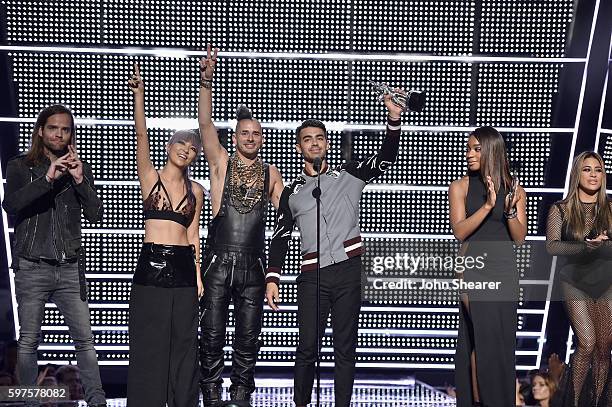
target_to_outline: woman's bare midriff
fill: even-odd
[[[180,245],[187,246],[190,244],[187,237],[187,229],[181,225],[173,221],[156,219],[150,219],[145,221],[145,234],[144,243],[152,243],[170,245]]]

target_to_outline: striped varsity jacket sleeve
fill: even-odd
[[[366,159],[362,161],[350,161],[342,165],[342,169],[347,171],[350,174],[360,179],[366,183],[370,183],[374,179],[383,174],[396,160],[398,155],[401,129],[401,121],[388,119],[386,134],[381,147],[377,153],[370,156]]]
[[[276,217],[276,224],[272,238],[269,251],[268,267],[266,275],[266,283],[273,282],[279,286],[281,270],[284,264],[292,232],[294,228],[294,221],[289,204],[289,199],[292,190],[292,186],[286,186],[282,192]]]

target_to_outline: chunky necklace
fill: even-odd
[[[232,205],[238,212],[243,214],[252,211],[255,205],[261,200],[264,191],[264,170],[263,163],[259,157],[249,166],[245,165],[236,154],[231,156],[229,191]]]

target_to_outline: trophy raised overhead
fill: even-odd
[[[380,101],[382,101],[385,95],[390,94],[392,102],[401,107],[406,111],[407,110],[415,112],[421,112],[425,105],[426,97],[425,92],[412,90],[407,91],[404,93],[397,92],[385,83],[378,83],[371,81],[369,81],[373,88],[374,93],[378,95]]]

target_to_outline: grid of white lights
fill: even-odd
[[[19,150],[27,149],[33,119],[41,108],[52,103],[68,103],[78,118],[92,121],[77,128],[82,157],[92,164],[107,214],[99,225],[84,224],[92,319],[100,364],[126,364],[128,357],[127,310],[131,275],[142,238],[141,198],[135,180],[133,129],[125,124],[132,116],[130,95],[125,83],[134,60],[139,60],[147,86],[147,113],[148,117],[195,119],[196,111],[198,59],[192,55],[172,55],[172,49],[201,49],[209,41],[235,56],[221,59],[215,79],[213,116],[220,122],[231,121],[237,103],[249,103],[258,118],[270,124],[262,157],[278,166],[288,182],[301,172],[300,158],[294,150],[292,124],[310,117],[357,128],[331,130],[329,136],[332,146],[331,161],[340,163],[343,138],[352,137],[352,155],[362,158],[379,145],[382,132],[367,126],[384,124],[384,110],[369,90],[366,80],[375,79],[429,92],[426,111],[411,116],[407,124],[426,127],[404,132],[397,166],[365,192],[361,205],[362,226],[367,246],[386,245],[400,248],[435,240],[449,241],[448,207],[445,186],[464,173],[463,150],[473,112],[477,123],[514,128],[508,135],[510,160],[522,163],[517,173],[525,186],[537,189],[545,184],[545,169],[553,137],[568,137],[574,129],[550,129],[552,100],[562,62],[545,58],[564,58],[565,31],[572,18],[572,0],[561,0],[550,8],[546,2],[521,5],[521,24],[513,24],[515,9],[503,1],[482,1],[481,37],[474,39],[477,2],[453,0],[425,1],[322,0],[229,2],[224,0],[197,2],[150,1],[130,3],[130,13],[125,13],[125,3],[114,0],[103,2],[7,1],[8,40],[14,80],[18,91]],[[453,295],[432,292],[382,299],[365,306],[360,319],[358,362],[359,367],[452,368],[457,326],[456,300]],[[292,363],[297,339],[295,274],[300,260],[297,235],[291,245],[281,295],[285,310],[278,314],[265,311],[261,360],[264,367]],[[521,348],[516,352],[519,368],[534,368],[539,362],[547,309],[521,308],[518,323]],[[74,360],[68,333],[56,308],[49,303],[45,313],[41,362]],[[155,165],[163,166],[165,141],[173,130],[165,124],[150,130]],[[378,60],[367,57],[371,54],[421,53],[452,58],[445,61]],[[478,56],[468,61],[451,59],[481,53],[531,55],[523,60],[479,64]],[[528,213],[538,215],[545,191],[529,195]],[[323,365],[333,361],[329,332],[323,341]],[[530,253],[527,247],[519,250],[519,268],[524,278]],[[191,173],[198,181],[207,179],[207,165],[202,160]],[[245,58],[251,53],[282,53],[280,58]],[[529,219],[529,235],[537,234],[537,215]],[[220,129],[220,138],[229,145],[231,129]],[[92,52],[67,51],[62,47],[94,47]],[[131,55],[130,47],[159,48]],[[228,339],[233,339],[233,311],[230,311]],[[211,215],[207,204],[201,227],[203,231]],[[472,87],[478,87],[478,100],[472,105]],[[271,230],[274,218],[271,212],[266,226]],[[38,43],[55,48],[37,51]],[[314,54],[317,58],[298,57],[298,53]],[[226,362],[231,359],[231,349],[226,349]]]

